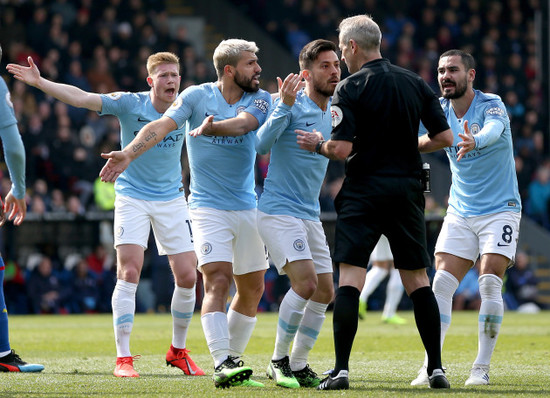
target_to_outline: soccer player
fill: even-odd
[[[341,74],[336,44],[326,40],[315,40],[304,46],[299,55],[300,73],[288,75],[284,82],[278,79],[280,95],[267,121],[258,131],[256,149],[261,154],[267,154],[271,150],[269,166],[258,208],[258,229],[272,259],[280,274],[285,274],[289,277],[291,285],[280,306],[275,349],[267,371],[268,377],[274,379],[279,386],[290,388],[307,387],[318,387],[320,379],[307,363],[308,354],[313,347],[324,321],[326,310],[334,295],[331,257],[320,218],[319,195],[328,164],[328,158],[301,149],[297,143],[297,136],[308,134],[306,130],[315,129],[313,133],[324,139],[330,138],[331,126],[330,100]],[[305,79],[305,89],[300,90],[301,79]],[[290,344],[294,341],[290,358],[289,357]]]
[[[396,312],[404,290],[399,271],[394,268],[393,263],[393,256],[387,238],[382,234],[372,253],[370,259],[372,265],[370,270],[367,272],[364,285],[359,300],[359,310],[358,314],[360,319],[364,319],[366,315],[368,298],[375,290],[380,283],[390,274],[386,289],[386,293],[385,304],[383,309],[382,320],[384,323],[401,325],[407,322],[405,319],[397,315]]]
[[[0,203],[0,228],[8,220],[13,220],[14,225],[19,225],[23,222],[26,215],[25,188],[25,151],[21,137],[18,130],[13,105],[10,100],[10,93],[4,80],[0,77],[0,137],[4,150],[5,159],[13,185],[5,198],[5,203]],[[23,361],[10,347],[8,321],[8,317],[3,288],[5,265],[2,257],[0,257],[0,372],[41,372],[45,366],[38,364],[29,364]],[[0,61],[2,57],[2,50],[0,46]]]
[[[193,362],[186,347],[186,337],[195,306],[196,256],[194,251],[190,220],[182,183],[180,158],[185,135],[184,129],[177,129],[136,162],[116,181],[115,188],[116,193],[114,221],[115,246],[117,254],[117,281],[112,298],[113,318],[117,355],[114,375],[118,377],[140,377],[133,367],[133,358],[130,351],[130,335],[134,324],[135,297],[151,227],[152,226],[160,255],[166,254],[175,279],[175,285],[171,306],[173,325],[172,343],[166,355],[166,364],[180,368],[185,374],[193,376],[204,375],[204,371]],[[178,94],[180,84],[179,59],[176,55],[166,52],[151,54],[147,61],[148,83],[152,90],[146,92],[130,93],[117,92],[108,94],[89,93],[73,86],[53,82],[43,78],[30,56],[28,60],[30,67],[12,64],[6,67],[18,79],[39,89],[65,103],[98,112],[102,115],[116,115],[121,124],[121,144],[124,148],[131,142],[136,132],[147,123],[158,118],[172,105]]]
[[[438,80],[442,95],[440,102],[454,135],[454,145],[445,149],[450,162],[452,181],[447,212],[435,248],[436,273],[432,285],[441,313],[441,346],[451,322],[452,297],[461,281],[480,255],[479,289],[481,297],[478,326],[478,353],[465,385],[489,385],[489,370],[491,357],[495,347],[502,321],[504,308],[502,294],[503,277],[507,268],[513,265],[517,244],[521,214],[521,204],[514,161],[510,123],[505,106],[499,96],[472,89],[475,76],[475,59],[469,54],[459,50],[449,50],[440,56],[438,67]],[[426,384],[426,373],[423,365],[412,385]]]
[[[358,323],[359,295],[364,283],[370,253],[382,234],[386,235],[393,249],[395,267],[399,270],[404,286],[412,301],[418,330],[429,357],[428,370],[431,388],[450,388],[442,368],[440,351],[439,312],[425,268],[431,265],[426,246],[423,187],[421,181],[422,160],[419,151],[427,152],[440,149],[452,143],[452,135],[435,94],[418,75],[393,65],[380,54],[381,32],[379,26],[366,14],[343,19],[339,27],[339,46],[345,63],[351,75],[338,84],[332,102],[333,129],[331,139],[325,142],[311,136],[300,146],[333,159],[346,159],[346,175],[342,187],[335,200],[337,215],[333,260],[339,265],[339,283],[334,304],[333,326],[336,358],[334,371],[317,387],[323,390],[349,389],[349,359]],[[418,127],[421,120],[430,127],[430,134],[418,140]]]
[[[222,388],[239,385],[264,386],[250,379],[252,369],[244,365],[239,358],[243,353],[255,326],[257,308],[264,289],[264,275],[268,265],[264,245],[258,234],[256,223],[256,201],[254,174],[256,130],[265,122],[271,103],[271,95],[259,88],[260,67],[257,56],[258,49],[255,43],[238,39],[221,41],[214,53],[214,64],[218,78],[215,82],[189,87],[181,93],[176,101],[159,120],[147,124],[124,150],[101,155],[108,160],[100,173],[103,181],[114,181],[136,159],[161,142],[171,132],[189,123],[190,130],[187,145],[191,177],[189,203],[193,225],[195,247],[198,257],[198,265],[204,279],[205,294],[202,305],[201,319],[208,346],[214,361],[215,370],[213,377],[215,386]],[[237,292],[226,315],[226,304],[233,278]]]

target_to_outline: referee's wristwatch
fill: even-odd
[[[325,142],[325,140],[321,140],[316,144],[315,151],[316,153],[321,154],[322,146]]]

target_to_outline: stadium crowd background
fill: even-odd
[[[99,117],[95,112],[70,107],[8,76],[4,66],[8,63],[26,64],[27,56],[32,56],[45,78],[73,85],[92,92],[135,91],[147,90],[145,62],[150,53],[170,50],[181,57],[182,88],[216,79],[211,60],[202,58],[188,39],[186,27],[182,25],[172,32],[168,29],[166,1],[146,0],[0,0],[0,42],[4,51],[0,73],[8,83],[27,154],[27,198],[29,217],[52,213],[82,215],[89,211],[111,211],[113,206],[113,190],[97,178],[104,161],[98,154],[120,148],[118,119],[110,116]],[[460,48],[472,53],[478,63],[475,88],[501,95],[511,118],[519,186],[525,214],[550,230],[550,166],[547,111],[536,53],[535,11],[540,7],[539,0],[484,1],[480,0],[343,0],[336,2],[328,0],[230,0],[234,5],[280,42],[296,57],[303,45],[313,39],[324,38],[338,42],[336,29],[342,17],[369,12],[383,28],[382,54],[396,64],[419,73],[437,93],[436,67],[439,55],[450,48]],[[113,252],[111,247],[99,245],[92,251],[70,261],[51,250],[33,258],[33,270],[15,258],[6,257],[6,299],[11,313],[76,312],[110,311],[111,290],[114,285]],[[342,163],[332,162],[322,192],[321,203],[324,211],[333,211],[332,200],[339,188],[343,172]],[[277,301],[278,291],[286,289],[274,274],[268,273],[266,295],[261,305],[265,311]],[[259,193],[267,168],[268,157],[258,157],[257,180]],[[3,162],[0,171],[2,198],[8,191],[11,183]],[[266,89],[273,90],[275,82],[263,82]],[[435,213],[441,212],[443,204],[433,204]],[[188,171],[185,167],[181,175],[188,181]],[[157,296],[155,310],[162,307]],[[154,264],[157,258],[153,253],[149,261]],[[444,153],[439,153],[441,160],[447,162]],[[280,71],[282,77],[291,71]]]

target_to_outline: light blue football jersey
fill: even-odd
[[[187,138],[187,149],[191,175],[190,194],[188,198],[190,208],[208,207],[220,210],[245,210],[255,208],[257,204],[254,169],[256,154],[255,150],[256,130],[237,137],[201,135]],[[189,131],[201,125],[206,116],[214,115],[214,122],[236,117],[240,112],[247,112],[256,118],[260,126],[264,123],[271,105],[271,95],[263,90],[252,93],[245,92],[236,104],[228,104],[215,83],[206,83],[196,86],[192,86],[184,90],[164,115],[173,119],[179,128],[183,128],[187,123]]]
[[[440,98],[442,107],[454,136],[453,146],[445,148],[449,161],[452,174],[452,182],[450,190],[448,212],[466,217],[470,217],[491,214],[506,211],[521,212],[521,205],[514,160],[512,139],[510,123],[505,106],[499,96],[475,90],[475,96],[469,108],[464,117],[458,119],[448,99]],[[457,153],[460,148],[456,145],[463,140],[457,135],[464,132],[464,121],[468,121],[468,126],[476,141],[476,148],[469,152],[458,162]],[[500,121],[504,126],[500,134],[477,136],[487,122],[492,120]]]
[[[10,93],[6,84],[2,77],[0,77],[0,136],[4,150],[5,161],[8,168],[12,185],[12,191],[14,196],[18,199],[22,199],[25,195],[25,162],[26,156],[22,138],[17,127],[17,121],[11,100]]]
[[[6,127],[17,123],[12,102],[11,101],[10,93],[6,84],[4,80],[0,76],[0,128]]]
[[[128,167],[117,179],[115,183],[115,193],[142,200],[163,201],[168,201],[184,195],[181,170],[181,152],[185,137],[185,132],[182,128],[171,132],[162,141],[130,163]],[[120,120],[121,134],[121,147],[125,147],[133,140],[140,129],[150,122],[160,118],[162,114],[156,111],[151,101],[149,92],[130,93],[125,91],[101,95],[102,101],[102,109],[99,115],[114,115]]]
[[[256,147],[259,153],[267,153],[271,149],[270,161],[267,176],[264,182],[264,190],[260,198],[258,207],[262,212],[273,215],[285,215],[308,220],[319,221],[320,211],[319,196],[329,160],[324,156],[301,149],[297,143],[296,129],[311,131],[315,130],[321,133],[326,141],[330,138],[332,129],[330,103],[325,112],[301,90],[297,95],[294,105],[290,107],[279,100],[275,102],[273,110],[265,124],[259,130],[257,136],[258,140]]]

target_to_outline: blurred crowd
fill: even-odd
[[[4,52],[0,72],[8,84],[27,154],[27,199],[29,212],[39,214],[60,212],[81,215],[90,210],[113,210],[114,189],[96,178],[105,161],[98,154],[120,148],[119,126],[117,118],[68,106],[8,76],[4,66],[8,63],[27,64],[27,57],[31,55],[45,78],[77,86],[84,90],[99,93],[148,90],[146,64],[147,56],[158,51],[172,51],[181,57],[182,89],[190,85],[217,80],[211,62],[200,57],[200,51],[191,44],[185,24],[171,27],[165,1],[148,0],[0,0],[0,42]],[[462,48],[472,53],[477,61],[476,88],[501,95],[506,105],[512,122],[518,179],[525,212],[543,226],[550,228],[550,167],[547,111],[536,54],[535,16],[541,0],[343,0],[336,2],[328,0],[229,0],[296,56],[304,44],[315,38],[326,38],[337,42],[337,25],[343,17],[360,13],[370,13],[383,29],[382,55],[396,64],[418,72],[437,93],[436,67],[439,55],[450,48]],[[101,272],[95,272],[89,263],[86,274],[76,261],[70,269],[53,263],[53,273],[64,271],[55,277],[63,288],[52,302],[62,301],[64,306],[46,308],[42,298],[26,303],[34,312],[105,310],[111,303],[99,303],[96,309],[90,310],[85,301],[68,304],[64,298],[87,289],[74,287],[74,283],[103,285],[109,279]],[[321,196],[322,211],[333,212],[333,199],[342,182],[343,163],[331,161]],[[21,272],[30,285],[32,276],[39,287],[48,267],[37,261],[36,266]],[[269,160],[268,156],[259,156],[257,164],[257,187],[260,194]],[[5,165],[0,164],[0,192],[3,198],[9,189],[10,183]],[[184,166],[183,179],[189,181],[188,171]],[[445,155],[440,153],[441,161],[447,162]]]

